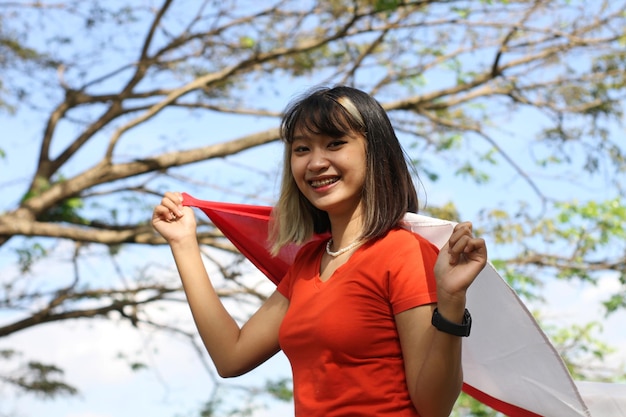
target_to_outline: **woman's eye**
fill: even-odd
[[[308,149],[308,147],[304,146],[296,146],[292,148],[292,151],[295,153],[299,153],[306,152]]]
[[[340,140],[336,140],[331,142],[330,142],[328,146],[331,148],[335,148],[340,146],[346,143],[345,141]]]

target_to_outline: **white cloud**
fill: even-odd
[[[623,326],[626,321],[626,310],[622,309],[607,316],[601,303],[620,290],[621,285],[617,277],[613,274],[607,274],[597,280],[595,286],[589,283],[574,281],[552,281],[546,285],[544,293],[546,303],[541,306],[542,317],[558,326],[596,322],[600,323],[601,327],[595,336],[616,350],[608,356],[604,362],[611,369],[623,369],[626,365],[626,333]]]

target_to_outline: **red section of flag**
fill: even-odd
[[[276,257],[272,256],[269,249],[270,245],[268,238],[268,228],[272,207],[216,202],[196,199],[188,194],[183,193],[183,205],[195,207],[203,211],[241,253],[249,260],[274,283],[278,284],[293,261],[300,246],[294,245],[284,246]]]
[[[500,412],[509,417],[542,417],[542,416],[527,410],[505,402],[493,397],[488,394],[477,389],[463,382],[462,391],[471,396],[480,402],[489,406],[495,410]]]

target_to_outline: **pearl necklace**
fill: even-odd
[[[333,238],[329,239],[326,245],[326,253],[332,257],[336,257],[353,249],[361,243],[361,239],[357,239],[351,243],[351,244],[333,253],[330,249],[331,246],[333,241],[332,239]]]

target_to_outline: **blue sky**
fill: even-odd
[[[181,339],[106,321],[74,321],[35,327],[0,340],[0,348],[10,347],[24,352],[23,358],[56,363],[65,370],[67,380],[81,389],[80,397],[38,402],[28,395],[0,401],[0,414],[15,411],[24,416],[71,417],[132,417],[147,415],[154,417],[191,416],[210,392],[212,381],[203,369],[197,354]],[[189,175],[208,184],[220,184],[222,188],[200,186],[192,192],[197,198],[270,204],[276,195],[281,156],[280,146],[272,145],[207,165],[192,166]],[[276,121],[260,118],[243,123],[237,118],[185,117],[185,113],[177,111],[165,114],[147,125],[131,131],[125,139],[124,151],[129,159],[147,149],[175,149],[210,142],[218,142],[274,125]],[[547,303],[541,306],[543,315],[556,323],[569,324],[596,318],[604,323],[603,338],[617,348],[617,353],[606,362],[611,366],[626,363],[626,337],[623,324],[626,320],[626,312],[620,312],[604,320],[598,303],[618,288],[616,279],[606,275],[596,287],[572,282],[548,282],[544,291]],[[527,185],[504,163],[492,169],[493,182],[486,186],[477,186],[471,182],[454,177],[448,170],[448,162],[433,157],[428,160],[443,174],[440,182],[434,184],[424,179],[428,201],[435,205],[454,199],[464,217],[471,220],[489,199],[499,201],[506,205],[521,200],[537,205],[537,200]],[[10,210],[21,197],[35,166],[35,156],[43,126],[40,115],[24,110],[16,118],[0,112],[1,139],[0,146],[8,155],[0,161],[0,185],[4,191],[0,210]],[[494,127],[493,131],[519,165],[530,166],[531,153],[528,144],[545,120],[536,114],[530,112],[516,115],[511,122]],[[608,188],[601,176],[581,178],[585,181],[568,184],[562,181],[561,172],[547,172],[537,176],[546,192],[564,199],[603,199],[612,197],[615,190]],[[267,378],[289,376],[289,364],[280,354],[250,375],[227,382],[234,385],[263,382]],[[46,278],[63,279],[71,274],[68,263],[54,260],[38,265],[34,275]],[[99,145],[79,155],[64,174],[72,175],[97,159],[107,139],[102,136]],[[150,257],[161,259],[164,267],[174,268],[166,248],[134,249],[123,261],[132,266],[132,257]],[[114,276],[111,265],[103,265],[95,253],[86,270],[93,280],[107,280]],[[270,104],[281,109],[289,98],[310,86],[304,83],[284,85],[281,97],[272,98]],[[268,409],[254,416],[291,416],[291,405],[267,401]],[[187,307],[182,303],[168,308],[168,312],[192,331],[193,326]],[[0,277],[13,275],[13,259],[6,249],[0,253]],[[141,356],[150,368],[136,372],[131,371],[119,352],[132,359]],[[271,286],[261,275],[252,271],[250,280]],[[70,247],[62,245],[56,249],[62,254]],[[274,173],[274,177],[261,175],[262,171]],[[485,145],[473,143],[474,147],[485,149]],[[157,317],[163,312],[155,309],[152,313]],[[458,153],[470,155],[468,148]],[[0,322],[8,318],[0,312]],[[621,128],[616,134],[626,136]],[[0,392],[0,398],[11,392]]]

